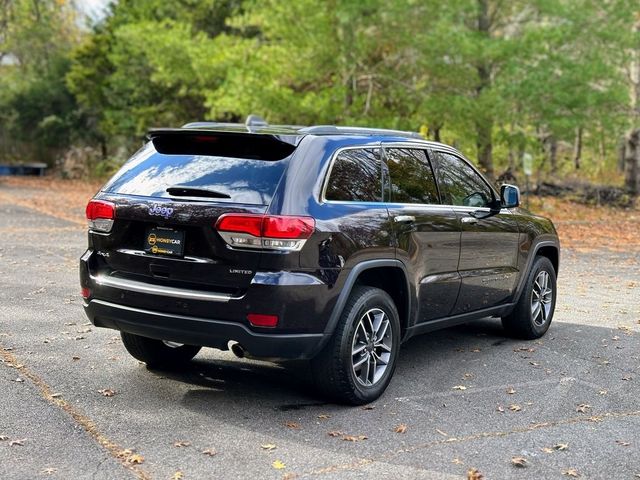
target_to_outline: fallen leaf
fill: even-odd
[[[284,425],[288,428],[295,429],[300,429],[300,424],[296,422],[288,422]]]
[[[25,381],[21,378],[19,377],[14,380],[14,381],[18,383],[22,383]]]
[[[605,395],[609,392],[606,390],[601,390],[597,393],[599,393],[599,395]]]
[[[367,405],[363,407],[362,406],[362,410],[373,410],[377,407],[374,405]]]
[[[523,468],[527,467],[528,462],[525,458],[521,457],[512,457],[511,462],[513,465],[519,468]]]
[[[520,405],[514,404],[512,404],[509,406],[509,410],[516,412],[521,411],[522,409]]]
[[[452,463],[459,465],[463,464],[463,461],[458,458],[454,458],[452,461]]]
[[[395,427],[394,431],[396,432],[394,433],[404,433],[406,432],[408,427],[407,426],[406,424],[399,424],[399,425]]]
[[[527,347],[520,347],[512,350],[515,352],[527,352],[531,353],[535,352],[535,348]]]
[[[210,456],[213,456],[217,454],[217,452],[215,448],[207,448],[201,452],[202,454]]]
[[[620,440],[616,440],[616,444],[626,447],[630,446],[630,443],[625,441]]]
[[[503,413],[505,412],[505,410],[503,406],[499,405],[498,405],[496,409],[498,412]]]
[[[289,472],[282,477],[282,480],[292,480],[298,477],[297,476],[295,473]]]
[[[464,373],[463,375],[463,379],[469,379],[473,378],[473,374],[471,373]]]
[[[317,416],[317,418],[325,420],[325,419],[329,419],[330,417],[330,415],[325,414],[321,414]]]
[[[332,437],[339,437],[343,435],[343,433],[339,431],[332,431],[328,432],[328,435]]]
[[[176,471],[172,477],[171,476],[171,480],[182,480],[184,477],[183,473],[180,471]]]
[[[286,466],[283,462],[279,460],[275,460],[272,464],[273,468],[278,469],[285,469],[286,467]]]
[[[516,392],[516,391],[513,387],[509,387],[508,389],[507,387],[506,393],[509,394],[515,394]]]
[[[0,435],[0,441],[5,441],[9,439],[9,437],[4,435]]]
[[[586,404],[579,404],[576,409],[577,412],[582,413],[587,413],[587,412],[591,407],[590,405]]]
[[[49,396],[52,398],[58,398],[62,396],[62,394],[60,393],[54,393]]]
[[[127,458],[127,462],[133,464],[142,464],[144,461],[144,457],[138,454],[132,454]]]
[[[481,349],[479,348],[475,348],[470,351],[473,353],[477,353],[481,352]]]
[[[553,445],[554,450],[563,451],[568,449],[568,444],[563,443],[560,443]]]
[[[539,366],[539,363],[530,361],[529,364],[533,366]]]
[[[553,448],[545,447],[541,449],[543,452],[549,454],[554,452]]]
[[[47,467],[41,471],[42,474],[51,475],[57,472],[57,469],[52,467]]]
[[[73,355],[72,360],[80,360],[80,357],[78,356],[74,356]]]
[[[187,447],[191,445],[191,442],[189,441],[183,441],[182,440],[174,442],[173,446],[178,448],[183,447]]]
[[[10,446],[8,447],[17,446],[24,446],[24,441],[25,443],[26,439],[21,439],[17,440],[11,440],[8,445]]]
[[[110,389],[102,389],[97,391],[105,397],[111,397],[115,395],[116,393],[114,390]]]
[[[467,480],[482,480],[484,477],[482,473],[478,470],[474,468],[471,469],[467,471]]]
[[[366,440],[368,439],[368,437],[364,435],[353,436],[351,435],[343,435],[342,440],[352,442],[356,442]]]
[[[462,385],[458,385],[453,387],[454,390],[466,390],[467,388],[467,387]]]
[[[273,450],[277,448],[275,444],[262,444],[261,447],[263,449],[269,451]]]
[[[570,469],[569,469],[562,471],[562,474],[568,476],[576,478],[580,476],[580,475],[577,470],[576,470],[572,468]]]
[[[447,436],[449,435],[443,431],[439,429],[436,429],[436,432],[441,435],[446,437]]]

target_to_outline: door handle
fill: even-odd
[[[411,223],[415,222],[415,217],[410,215],[399,215],[394,217],[394,222],[397,223]]]
[[[472,224],[476,224],[478,223],[478,219],[474,217],[468,216],[467,217],[463,217],[461,220],[462,223]]]

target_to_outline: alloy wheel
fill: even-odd
[[[538,274],[533,284],[533,289],[531,299],[531,313],[533,321],[537,326],[541,326],[545,324],[550,316],[553,297],[553,291],[550,280],[550,276],[548,272],[542,269]]]
[[[358,322],[355,331],[352,344],[352,368],[356,379],[361,385],[369,387],[375,385],[382,378],[390,363],[393,343],[393,333],[388,315],[382,310],[378,308],[373,308],[364,313]]]

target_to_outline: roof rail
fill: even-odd
[[[358,127],[346,127],[327,125],[318,125],[299,129],[301,133],[319,135],[337,135],[344,134],[377,135],[392,135],[410,138],[420,139],[425,140],[419,133],[399,130],[385,129]]]
[[[245,126],[249,128],[250,127],[264,127],[269,125],[267,121],[263,118],[259,116],[254,114],[250,114],[247,118],[245,122]]]

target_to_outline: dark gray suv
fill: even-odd
[[[498,192],[459,152],[449,146],[424,140],[416,134],[387,130],[325,126],[305,127],[273,126],[253,121],[246,124],[195,123],[176,129],[160,129],[149,132],[149,143],[136,153],[87,205],[89,247],[80,260],[80,277],[85,311],[94,325],[120,330],[125,347],[136,358],[150,365],[170,365],[191,360],[203,346],[232,351],[237,355],[275,360],[306,360],[322,393],[336,400],[354,404],[368,403],[382,394],[392,378],[402,342],[415,335],[485,317],[500,317],[507,333],[524,339],[540,338],[548,329],[554,312],[559,255],[559,240],[551,222],[520,208],[518,188],[504,184]]]

